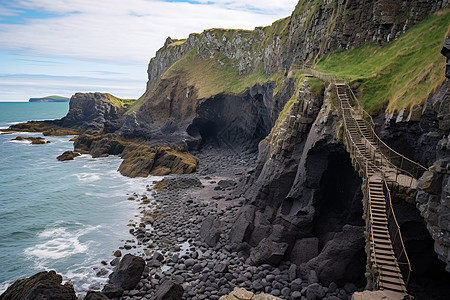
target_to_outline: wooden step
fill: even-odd
[[[405,289],[404,285],[400,285],[389,283],[383,282],[381,283],[380,284],[380,289],[386,289],[401,292],[406,292],[406,287]]]

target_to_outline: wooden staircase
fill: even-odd
[[[389,228],[389,219],[392,214],[389,210],[390,198],[389,191],[387,187],[385,175],[393,172],[397,173],[397,167],[392,164],[379,149],[373,135],[360,114],[353,109],[350,102],[351,98],[348,85],[344,83],[336,83],[336,92],[340,107],[340,112],[344,122],[345,138],[347,150],[350,154],[353,164],[365,182],[364,204],[366,219],[368,258],[369,267],[372,273],[373,289],[378,290],[384,290],[389,293],[392,299],[403,299],[407,294],[406,284],[397,259],[398,255],[394,251]],[[407,257],[403,247],[402,253]],[[408,267],[410,272],[409,260]]]

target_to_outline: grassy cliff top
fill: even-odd
[[[188,84],[194,86],[197,90],[199,99],[210,97],[223,92],[232,93],[238,93],[242,92],[247,88],[252,86],[258,83],[262,84],[268,81],[275,79],[278,74],[269,77],[264,74],[262,62],[253,73],[245,75],[240,75],[237,69],[231,65],[230,59],[224,56],[217,56],[213,59],[203,60],[197,57],[196,52],[196,48],[192,50],[169,68],[167,72],[163,75],[162,79],[169,79],[178,76]]]
[[[130,104],[132,104],[137,100],[133,99],[122,99],[115,96],[111,94],[107,93],[105,93],[106,97],[105,101],[110,103],[118,107],[126,107]]]
[[[424,103],[430,93],[438,88],[444,79],[445,57],[440,54],[441,47],[450,23],[450,9],[435,14],[429,17],[424,21],[414,26],[408,30],[396,40],[383,47],[373,44],[347,51],[338,50],[322,58],[316,65],[316,69],[328,74],[348,76],[361,83],[362,101],[367,111],[374,112],[386,106],[388,111],[392,112],[405,108],[410,108]]]

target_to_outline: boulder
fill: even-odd
[[[74,160],[75,157],[80,156],[80,153],[72,151],[68,150],[70,151],[66,151],[62,154],[57,157],[57,160],[61,161]]]
[[[108,297],[111,298],[119,298],[123,295],[124,291],[122,288],[116,285],[112,284],[106,284],[103,288],[102,293]]]
[[[155,299],[158,300],[181,300],[183,295],[184,291],[183,287],[179,284],[171,280],[166,280],[158,289],[156,292]]]
[[[274,266],[279,265],[286,253],[288,247],[287,243],[276,242],[269,239],[265,237],[258,245],[258,246],[252,249],[250,255],[249,259],[249,263],[257,265],[264,263],[268,263]]]
[[[357,226],[345,225],[342,232],[336,233],[333,239],[327,242],[319,255],[311,260],[307,263],[300,266],[300,270],[303,276],[308,275],[313,272],[317,274],[318,280],[323,284],[328,285],[334,282],[339,285],[343,285],[348,282],[355,282],[364,276],[366,256],[364,249],[365,245],[364,226]],[[309,280],[312,283],[317,280]]]
[[[200,234],[200,239],[212,247],[215,247],[216,245],[219,241],[221,232],[222,232],[221,226],[221,222],[214,217],[215,216],[209,215],[211,216],[206,217],[202,223],[199,234]]]
[[[253,229],[253,221],[255,213],[255,207],[251,206],[247,206],[242,209],[232,227],[230,233],[230,243],[238,245],[247,240],[249,236]]]
[[[20,279],[14,282],[0,297],[1,300],[14,300],[18,299],[23,300],[46,299],[59,300],[77,300],[72,284],[68,284],[62,285],[62,276],[53,271],[45,271],[36,274],[28,278]]]
[[[109,283],[116,285],[124,289],[131,289],[135,287],[140,280],[145,267],[145,261],[140,257],[129,254],[126,254],[122,259],[119,264],[119,265],[115,270],[109,277]]]
[[[85,300],[109,300],[110,298],[104,294],[99,292],[92,291],[88,291],[84,299]]]
[[[292,250],[290,257],[291,262],[297,265],[300,265],[307,262],[318,255],[319,247],[319,242],[318,238],[304,238],[296,241]]]

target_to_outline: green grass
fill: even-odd
[[[137,101],[134,99],[122,99],[115,96],[111,94],[107,93],[104,94],[108,97],[107,98],[106,102],[108,102],[118,107],[126,107],[131,104],[132,104]]]
[[[162,79],[169,79],[178,76],[185,81],[187,85],[192,85],[197,89],[198,99],[207,98],[222,92],[233,93],[238,93],[242,92],[247,88],[252,86],[258,83],[262,84],[272,79],[264,74],[262,62],[253,73],[245,75],[240,75],[237,68],[233,67],[230,60],[224,56],[216,57],[212,59],[204,60],[197,57],[196,53],[197,49],[192,49],[178,61],[171,66],[162,77]],[[219,61],[223,63],[222,65]]]
[[[360,87],[362,91],[362,101],[365,108],[370,112],[374,112],[386,106],[388,111],[397,111],[403,108],[409,109],[425,102],[430,92],[436,90],[444,79],[445,58],[439,53],[450,23],[450,11],[444,11],[429,17],[424,21],[410,29],[397,40],[392,42],[384,47],[372,44],[346,51],[338,50],[322,58],[316,65],[316,69],[327,74],[347,76],[361,83]]]
[[[297,84],[295,92],[293,93],[291,97],[286,103],[279,115],[275,123],[274,128],[277,128],[280,123],[286,118],[288,112],[293,104],[296,100],[303,81],[304,81],[305,77],[305,75],[299,72],[298,72],[291,77],[297,77]]]

